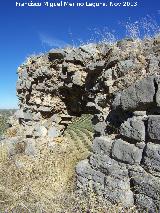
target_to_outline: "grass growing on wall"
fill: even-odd
[[[78,117],[73,120],[73,122],[69,125],[68,126],[64,134],[64,137],[68,138],[71,142],[77,149],[77,151],[86,153],[91,151],[91,146],[93,139],[93,132],[94,132],[92,123],[91,118],[92,120],[93,115],[88,114],[84,114],[80,117]]]

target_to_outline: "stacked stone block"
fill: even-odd
[[[77,180],[79,188],[83,190],[83,184],[87,185],[90,181],[90,187],[96,188],[97,181],[93,179],[95,173],[100,172],[103,179],[99,184],[100,185],[99,190],[104,197],[114,203],[120,203],[126,206],[131,206],[134,204],[147,211],[152,212],[160,212],[160,123],[158,101],[157,88],[159,76],[153,75],[137,82],[128,88],[116,95],[111,108],[110,115],[113,111],[117,110],[120,119],[125,112],[124,121],[120,120],[118,127],[116,125],[117,131],[110,134],[107,130],[108,121],[110,121],[109,116],[105,118],[106,127],[105,136],[101,135],[94,139],[92,148],[93,152],[88,160],[82,161],[77,165]],[[90,169],[92,172],[84,173],[86,166],[89,172]],[[104,124],[100,127],[104,130]]]

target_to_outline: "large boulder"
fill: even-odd
[[[147,108],[145,107],[154,103],[155,88],[154,83],[155,76],[150,76],[137,82],[126,89],[119,94],[117,94],[112,104],[113,108],[121,108],[124,110],[133,110]]]
[[[92,154],[89,161],[93,169],[100,171],[107,175],[111,176],[115,178],[124,179],[128,177],[128,171],[125,165],[119,163],[115,160],[106,155],[104,155]]]
[[[143,163],[143,164],[147,170],[151,170],[156,172],[160,172],[160,146],[159,144],[147,143],[147,144],[144,150]]]
[[[122,140],[123,139],[117,139],[119,140],[115,140],[113,144],[112,151],[112,157],[117,160],[124,163],[131,164],[139,164],[142,158],[142,151],[144,150],[140,149],[133,144],[131,144],[127,142]]]
[[[88,161],[89,160],[82,160],[84,161],[80,161],[76,167],[76,172],[78,176],[77,177],[77,185],[80,189],[85,190],[96,190],[99,194],[103,194],[104,192],[104,180],[105,176],[102,172],[94,170],[90,165]]]
[[[159,212],[160,202],[160,182],[158,177],[154,177],[154,176],[148,173],[140,167],[132,167],[132,168],[129,173],[132,182],[133,190],[136,196],[136,204],[141,205],[139,206],[144,207],[150,212]],[[145,207],[144,205],[147,200],[149,201]]]
[[[160,116],[158,115],[151,115],[153,116],[149,116],[148,123],[148,134],[150,138],[150,139],[155,140],[160,140]]]
[[[130,139],[128,140],[137,141],[145,141],[145,128],[144,121],[142,121],[142,119],[135,117],[131,118],[128,119],[128,120],[123,123],[122,124],[120,128],[120,134],[125,137],[128,138]]]
[[[108,175],[105,179],[105,192],[104,197],[109,200],[113,203],[121,203],[123,206],[128,207],[132,207],[134,204],[133,192],[130,189],[130,183],[128,178],[128,180],[124,179],[125,180],[121,180],[118,178],[116,179],[109,176]]]
[[[126,174],[122,174],[123,170],[118,170],[121,174],[116,173],[117,166],[116,168],[114,168],[114,164],[110,166],[108,161],[108,167],[111,167],[109,170],[112,174],[111,176],[105,175],[102,171],[98,170],[93,167],[91,167],[88,161],[89,160],[83,160],[77,165],[76,169],[77,175],[78,173],[77,182],[77,186],[81,189],[88,191],[88,190],[91,191],[92,190],[110,201],[110,202],[115,203],[117,202],[122,204],[127,207],[132,206],[133,206],[134,202],[132,190],[131,192],[130,188],[130,184],[129,179],[126,175],[129,173],[126,170]],[[123,178],[119,178],[120,174],[124,177]],[[95,158],[93,155],[93,159]],[[105,162],[104,160],[104,164],[105,166]],[[99,163],[99,161],[96,162]]]
[[[111,152],[113,140],[112,141],[109,137],[105,136],[100,136],[102,137],[96,137],[93,141],[92,147],[92,151],[97,154],[104,154],[110,156],[111,154]]]

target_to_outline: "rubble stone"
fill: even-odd
[[[123,123],[122,124],[120,128],[120,134],[132,140],[132,139],[138,141],[145,141],[145,127],[144,122],[140,119],[135,118],[133,117],[134,118],[129,118],[128,120]]]
[[[119,161],[126,163],[133,164],[137,164],[137,163],[139,164],[142,158],[142,151],[144,151],[138,148],[133,144],[128,143],[120,139],[116,140],[115,140],[113,144],[112,153],[112,157],[118,160]]]

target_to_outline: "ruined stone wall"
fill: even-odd
[[[105,128],[105,134],[95,138],[92,145],[93,153],[89,158],[80,162],[77,166],[77,181],[78,187],[86,190],[90,183],[93,188],[107,199],[114,203],[121,203],[126,206],[132,206],[135,204],[140,207],[146,209],[148,208],[149,212],[159,212],[160,200],[160,127],[159,88],[160,76],[153,75],[136,82],[131,86],[116,95],[112,103],[111,110],[106,118],[104,118]],[[110,126],[110,131],[108,131],[107,124]],[[100,123],[97,124],[101,127]]]
[[[76,168],[77,176],[77,187],[85,191],[90,183],[97,192],[114,203],[121,203],[126,206],[139,205],[142,207],[148,207],[153,212],[158,208],[160,199],[160,175],[159,164],[160,166],[159,143],[159,122],[160,118],[159,81],[160,38],[156,37],[152,39],[139,40],[125,39],[116,43],[111,45],[102,43],[85,45],[78,48],[70,48],[53,50],[46,54],[29,58],[18,70],[17,93],[19,100],[20,110],[15,113],[22,130],[17,133],[25,138],[26,144],[31,144],[36,143],[37,138],[42,138],[50,140],[63,135],[68,124],[71,123],[73,118],[87,113],[95,115],[92,121],[94,126],[95,136],[93,143],[91,156],[87,159],[79,163]]]
[[[69,48],[51,51],[46,54],[29,58],[24,64],[19,67],[18,71],[17,94],[20,102],[20,110],[17,114],[17,118],[20,119],[22,124],[26,126],[32,126],[38,122],[46,119],[48,124],[53,122],[60,127],[60,131],[63,132],[67,123],[71,118],[71,116],[80,116],[83,112],[94,113],[107,112],[113,99],[114,93],[127,87],[137,80],[143,78],[148,75],[158,72],[159,67],[157,55],[159,42],[158,38],[156,38],[151,40],[135,41],[128,39],[120,41],[112,45],[104,44],[90,44],[82,46],[79,48]],[[27,136],[34,136],[30,134]]]

